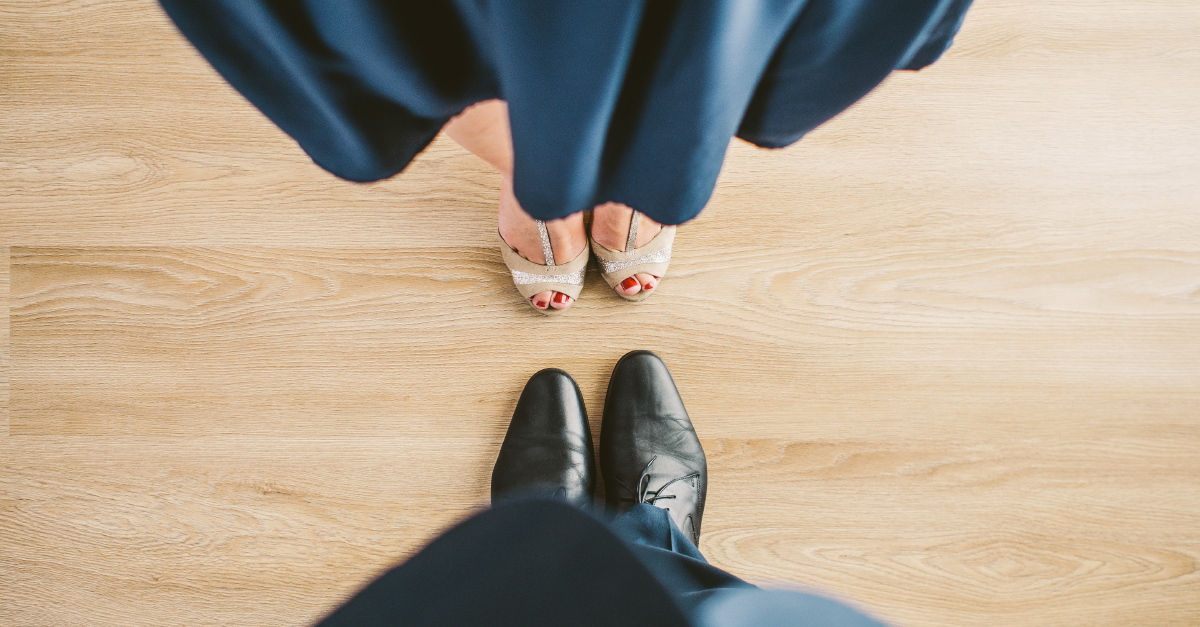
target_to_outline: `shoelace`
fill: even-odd
[[[658,500],[676,499],[676,495],[660,495],[666,488],[679,481],[698,477],[700,473],[694,473],[669,480],[657,491],[648,490],[650,481],[649,468],[657,458],[656,454],[649,461],[644,468],[637,483],[637,490],[633,490],[619,480],[615,481],[627,490],[633,497],[621,497],[621,501],[655,505]]]

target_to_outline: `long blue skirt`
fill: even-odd
[[[696,216],[710,198],[731,136],[768,148],[785,147],[859,100],[895,69],[918,69],[934,61],[951,43],[971,0],[416,0],[410,1],[364,0],[161,0],[180,30],[230,83],[302,147],[316,163],[339,177],[362,182],[387,178],[402,170],[450,118],[476,102],[500,97],[508,102],[515,154],[513,191],[524,209],[538,219],[560,218],[609,201],[625,203],[663,224],[679,224]]]

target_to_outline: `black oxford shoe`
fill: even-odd
[[[600,441],[600,463],[606,490],[606,510],[615,516],[640,503],[648,503],[666,510],[680,531],[698,545],[707,484],[706,458],[668,369],[658,356],[648,351],[635,351],[623,356],[614,369],[606,396]]]
[[[554,498],[582,508],[591,507],[595,480],[592,440],[583,399],[578,386],[570,375],[559,369],[545,369],[533,375],[527,383],[519,399],[492,473],[491,492],[493,504],[524,498]]]

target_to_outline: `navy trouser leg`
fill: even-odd
[[[474,516],[448,531],[403,564],[382,575],[322,621],[318,627],[378,627],[400,625],[642,626],[753,627],[882,627],[877,622],[835,601],[799,592],[762,590],[712,566],[674,525],[665,511],[642,503],[607,525],[575,508],[553,501],[525,501],[497,507]]]
[[[883,627],[880,623],[836,601],[811,594],[787,590],[767,590],[761,589],[709,564],[699,551],[674,524],[666,511],[648,504],[640,504],[613,520],[610,527],[666,590],[696,627]]]
[[[322,621],[320,627],[463,626],[643,626],[685,627],[688,622],[664,589],[619,538],[597,519],[557,501],[525,501],[495,507],[466,520],[440,536],[406,562],[381,576]]]
[[[755,586],[709,564],[696,547],[672,522],[667,511],[644,503],[632,508],[611,522],[610,527],[615,534],[626,542],[632,552],[676,601],[684,612],[689,614],[712,594],[721,589],[739,589],[758,590]]]

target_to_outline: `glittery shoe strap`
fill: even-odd
[[[515,285],[520,293],[527,298],[544,291],[555,291],[563,293],[574,298],[578,297],[583,285],[591,244],[585,246],[583,251],[574,259],[562,265],[542,265],[534,263],[520,256],[518,252],[510,247],[498,234],[503,259],[511,274]]]
[[[535,220],[538,229],[546,265],[552,267],[556,265],[552,248],[545,222],[541,220]]]
[[[639,273],[646,273],[660,278],[664,276],[669,265],[676,226],[664,226],[653,239],[644,246],[623,252],[608,249],[592,241],[592,248],[599,264],[602,276],[610,287],[629,277]]]
[[[627,253],[634,251],[638,234],[639,220],[640,215],[638,211],[633,210],[628,233],[626,245],[624,251]]]

